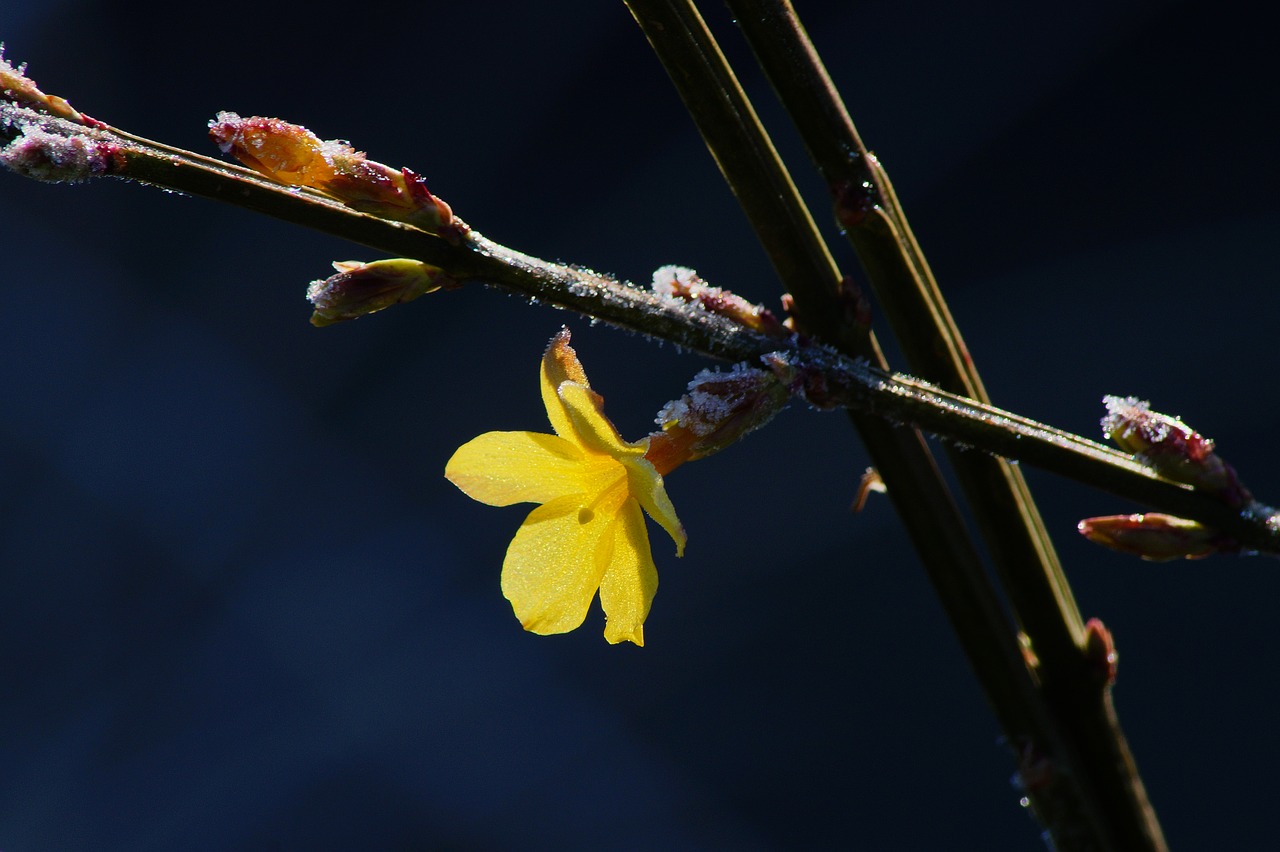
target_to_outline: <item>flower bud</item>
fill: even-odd
[[[1195,432],[1178,418],[1152,411],[1148,403],[1133,397],[1122,398],[1108,394],[1103,398],[1108,414],[1101,420],[1104,433],[1126,452],[1154,457],[1166,456],[1194,461],[1201,460],[1212,452],[1213,442]]]
[[[14,103],[78,123],[86,123],[100,127],[100,123],[88,118],[72,108],[66,100],[43,93],[25,73],[26,69],[25,63],[16,67],[3,58],[3,45],[0,43],[0,96]]]
[[[229,153],[246,166],[278,182],[321,189],[336,173],[330,160],[325,155],[325,143],[306,128],[277,119],[253,116],[244,119],[234,112],[218,112],[217,118],[209,123],[210,135],[224,153]]]
[[[120,145],[101,139],[97,139],[87,132],[79,131],[66,135],[50,132],[36,125],[22,126],[22,132],[0,151],[0,163],[21,175],[41,181],[74,183],[120,171],[124,165],[124,153]]]
[[[648,457],[660,473],[666,473],[685,461],[694,460],[718,452],[771,420],[788,402],[790,395],[785,386],[770,372],[739,364],[723,372],[703,370],[689,383],[687,394],[665,406],[655,419],[663,431],[652,435]]]
[[[1118,668],[1118,654],[1111,632],[1100,619],[1092,618],[1085,624],[1085,638],[1083,650],[1088,665],[1096,677],[1100,685],[1104,687],[1114,684]]]
[[[772,312],[760,305],[751,303],[732,292],[708,285],[691,269],[668,264],[655,271],[652,281],[652,290],[660,296],[698,305],[708,312],[724,316],[748,328],[773,337],[787,337],[789,332]]]
[[[1103,399],[1109,413],[1101,421],[1104,433],[1122,449],[1134,454],[1161,474],[1220,496],[1230,505],[1240,508],[1253,498],[1240,482],[1234,470],[1215,453],[1213,441],[1202,436],[1177,418],[1152,411],[1147,402],[1130,397],[1107,396]]]
[[[856,513],[862,511],[871,493],[887,494],[887,486],[877,469],[873,467],[867,467],[860,479],[859,487],[853,503],[850,509]]]
[[[335,140],[323,141],[306,128],[274,118],[254,117],[243,118],[232,112],[221,112],[209,124],[211,136],[224,153],[229,153],[245,165],[278,182],[316,189],[337,199],[353,209],[383,218],[407,223],[456,242],[468,230],[464,224],[454,218],[450,206],[429,192],[423,179],[408,168],[396,169],[371,160],[345,142]]]
[[[1238,549],[1236,545],[1217,531],[1195,521],[1159,513],[1104,516],[1085,519],[1078,523],[1078,531],[1091,541],[1121,552],[1136,555],[1148,561],[1167,561],[1181,558],[1198,559],[1219,552],[1232,552]]]
[[[396,304],[410,301],[422,295],[453,284],[452,280],[438,268],[415,260],[396,258],[366,263],[355,261],[333,262],[338,274],[312,282],[306,294],[314,308],[311,324],[320,327],[379,311]]]

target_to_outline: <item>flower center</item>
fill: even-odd
[[[586,496],[593,498],[578,510],[578,522],[583,525],[590,523],[595,517],[598,511],[615,514],[620,503],[619,490],[625,491],[627,478],[626,468],[622,464],[612,463],[594,479],[593,486]]]

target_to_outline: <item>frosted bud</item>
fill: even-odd
[[[1240,482],[1234,470],[1215,453],[1213,441],[1196,432],[1178,418],[1152,411],[1147,402],[1131,397],[1105,396],[1104,401],[1108,412],[1101,422],[1103,432],[1122,449],[1135,455],[1163,475],[1218,495],[1232,506],[1242,506],[1253,498]]]
[[[244,118],[233,112],[222,111],[209,124],[209,134],[223,153],[230,154],[246,166],[278,182],[321,189],[336,174],[332,164],[325,156],[324,142],[304,127],[286,122],[280,119],[255,116]]]
[[[1163,561],[1202,558],[1216,552],[1235,552],[1239,547],[1217,531],[1195,521],[1159,513],[1146,513],[1088,518],[1079,522],[1078,531],[1091,541],[1117,551],[1138,556],[1149,561]]]
[[[0,163],[26,177],[48,182],[77,182],[119,171],[124,166],[124,153],[118,144],[94,138],[85,131],[67,135],[50,132],[36,125],[23,126],[21,135],[16,137],[0,151]]]
[[[453,284],[452,280],[438,268],[415,260],[397,258],[364,263],[356,261],[333,262],[338,274],[312,282],[306,296],[315,308],[310,323],[319,327],[377,312],[393,305],[413,300],[422,295]]]
[[[386,219],[404,222],[456,242],[468,231],[467,226],[455,218],[447,204],[429,192],[422,177],[407,168],[397,169],[368,159],[365,154],[338,140],[323,141],[304,127],[275,118],[255,117],[244,118],[233,112],[221,112],[209,124],[211,137],[223,152],[230,154],[248,167],[278,182],[316,189],[335,198],[353,209]]]
[[[1101,422],[1104,433],[1125,451],[1136,454],[1168,455],[1195,461],[1201,460],[1213,451],[1213,442],[1198,434],[1178,418],[1152,411],[1147,402],[1133,397],[1122,398],[1108,395],[1103,400],[1108,412]]]
[[[652,281],[652,289],[659,296],[698,305],[706,311],[732,319],[739,324],[764,334],[776,337],[786,337],[789,333],[775,315],[763,306],[752,303],[729,291],[709,285],[692,269],[668,264],[655,271]]]
[[[14,103],[78,123],[86,123],[96,126],[101,126],[99,122],[89,119],[71,107],[67,101],[61,98],[43,93],[25,73],[26,64],[15,66],[3,57],[3,44],[0,44],[0,96]]]
[[[771,420],[789,401],[790,395],[786,387],[770,372],[739,364],[723,372],[705,370],[697,374],[688,386],[688,393],[669,403],[659,412],[656,421],[663,431],[652,436],[648,457],[663,474],[685,461],[698,459],[722,450]]]

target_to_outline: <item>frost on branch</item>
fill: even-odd
[[[693,269],[668,264],[655,271],[652,281],[652,290],[660,297],[696,305],[711,313],[727,317],[741,325],[767,335],[780,338],[788,336],[788,332],[772,312],[760,305],[751,303],[730,291],[708,285]]]
[[[79,133],[67,135],[51,132],[35,123],[21,126],[21,133],[0,151],[0,163],[21,175],[41,181],[74,183],[119,171],[123,165],[123,152],[119,145]]]

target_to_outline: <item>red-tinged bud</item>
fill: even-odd
[[[1089,518],[1078,523],[1078,531],[1091,541],[1121,552],[1138,556],[1149,561],[1167,561],[1177,559],[1199,559],[1214,553],[1238,551],[1238,545],[1218,532],[1195,521],[1159,513],[1147,513]]]
[[[46,182],[77,182],[120,171],[124,165],[124,153],[120,145],[97,138],[83,132],[65,135],[50,132],[36,125],[22,127],[22,133],[0,151],[0,163],[21,175]]]
[[[865,506],[870,494],[874,493],[887,494],[887,486],[876,468],[868,466],[860,480],[858,491],[850,510],[856,513],[861,512]]]
[[[397,258],[365,263],[355,261],[333,262],[338,273],[326,279],[312,282],[306,293],[314,308],[311,323],[318,327],[352,319],[412,300],[422,295],[455,283],[438,268],[415,260]]]
[[[429,192],[423,179],[409,168],[395,169],[367,159],[359,152],[343,152],[332,157],[337,173],[322,189],[354,209],[384,218],[407,222],[426,231],[455,239],[465,232],[447,204]]]
[[[1140,455],[1165,456],[1199,462],[1210,455],[1213,449],[1213,442],[1197,433],[1178,418],[1152,411],[1148,403],[1133,397],[1122,398],[1108,395],[1103,400],[1108,412],[1102,420],[1103,432],[1126,452]]]
[[[782,322],[783,327],[788,333],[797,334],[797,325],[793,316],[795,308],[794,297],[789,293],[783,293],[780,298],[780,302],[783,312],[788,315]]]
[[[834,210],[837,221],[845,228],[855,228],[861,226],[870,212],[877,206],[874,186],[868,181],[843,181],[831,186],[834,205]]]
[[[1100,685],[1106,687],[1115,683],[1118,666],[1118,654],[1111,631],[1098,618],[1091,618],[1085,625],[1084,655],[1091,669],[1095,672]]]
[[[652,435],[646,456],[661,473],[666,473],[685,461],[698,459],[722,450],[768,422],[788,403],[790,394],[772,373],[740,364],[722,372],[705,370],[697,374],[688,386],[688,393],[665,406],[655,419],[663,431]]]
[[[760,305],[751,303],[734,293],[709,285],[692,269],[668,264],[655,271],[652,281],[652,290],[660,296],[698,305],[708,312],[726,317],[746,327],[767,335],[780,338],[788,337],[790,333],[771,311]]]
[[[862,289],[851,277],[845,275],[839,283],[837,290],[837,302],[844,316],[844,324],[865,329],[869,329],[872,320],[870,303]]]
[[[1040,667],[1041,663],[1035,651],[1032,639],[1028,634],[1020,630],[1017,634],[1018,647],[1024,664],[1030,672],[1034,672]]]
[[[25,73],[27,65],[14,66],[3,58],[3,45],[0,43],[0,96],[14,103],[78,123],[99,124],[73,109],[67,101],[61,98],[43,93]]]
[[[869,215],[883,205],[880,190],[873,181],[872,172],[878,166],[874,154],[868,154],[863,178],[838,181],[830,186],[836,219],[845,228],[850,229],[862,226]]]
[[[273,118],[253,117],[243,118],[233,112],[221,112],[210,124],[210,135],[223,151],[230,154],[247,166],[276,181],[316,189],[337,199],[353,209],[383,218],[407,223],[454,241],[460,240],[468,228],[454,217],[449,205],[429,192],[423,179],[408,168],[396,169],[370,159],[343,141],[322,141],[306,128]]]
[[[223,111],[209,125],[210,136],[224,153],[230,154],[246,166],[278,182],[321,189],[337,175],[330,156],[326,156],[325,143],[307,129],[275,118],[253,117],[243,118],[233,112]]]
[[[1137,456],[1163,475],[1217,495],[1234,507],[1244,506],[1253,498],[1239,480],[1234,470],[1215,453],[1213,441],[1197,433],[1178,418],[1152,411],[1147,402],[1130,397],[1105,396],[1104,400],[1108,413],[1101,421],[1104,433],[1122,449]]]

